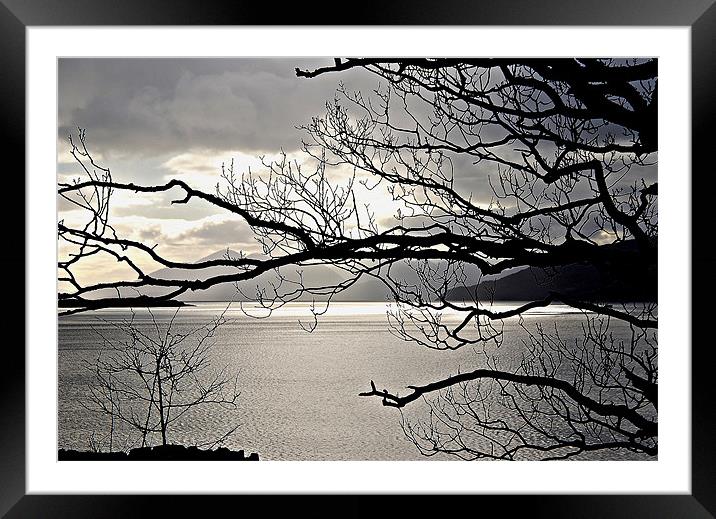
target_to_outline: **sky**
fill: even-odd
[[[283,151],[292,159],[305,160],[299,150],[306,133],[295,126],[309,123],[312,117],[324,113],[326,102],[332,100],[341,80],[348,88],[368,91],[378,86],[378,78],[363,70],[324,75],[310,80],[296,77],[294,68],[312,68],[333,63],[333,59],[210,59],[82,59],[60,59],[58,69],[58,176],[62,183],[82,175],[81,170],[69,153],[68,135],[77,135],[77,127],[85,129],[87,146],[97,163],[111,169],[114,181],[146,184],[164,183],[172,178],[180,178],[192,186],[213,193],[221,172],[221,165],[233,160],[237,173],[261,167],[260,156],[270,160]],[[181,206],[170,204],[178,192],[140,195],[126,192],[114,192],[112,200],[111,222],[123,237],[159,245],[158,251],[173,260],[194,261],[218,250],[229,248],[251,253],[259,249],[249,230],[239,219],[200,201]],[[80,269],[88,282],[126,273],[122,266],[88,261]],[[59,200],[59,217],[68,223],[79,222],[83,213],[67,202]],[[387,197],[376,197],[371,204],[379,216],[391,213]]]
[[[377,76],[358,68],[335,74],[324,74],[312,79],[296,78],[295,67],[310,69],[333,64],[333,58],[210,58],[188,59],[120,58],[78,58],[58,60],[58,179],[65,183],[83,174],[69,153],[68,135],[76,135],[78,127],[85,129],[88,148],[98,164],[110,168],[114,181],[148,185],[164,183],[173,178],[183,179],[191,186],[213,193],[220,178],[222,164],[233,160],[238,175],[250,168],[261,171],[261,158],[276,159],[281,151],[301,163],[307,158],[299,151],[306,132],[296,128],[325,113],[325,103],[334,99],[341,81],[347,90],[368,93],[380,85]],[[225,248],[251,253],[260,251],[249,228],[240,219],[199,200],[180,206],[169,203],[181,195],[180,190],[159,194],[144,194],[116,191],[112,199],[111,222],[120,236],[156,246],[159,253],[172,260],[195,261]],[[120,264],[92,259],[83,261],[76,272],[87,283],[134,276]],[[455,165],[461,191],[472,193],[477,201],[489,191],[487,175],[475,175],[474,166],[468,161]],[[358,205],[369,204],[378,221],[389,221],[396,208],[386,193],[356,189]],[[61,198],[58,203],[59,218],[72,225],[80,224],[86,215]],[[333,182],[346,182],[350,172],[332,171]],[[146,257],[138,262],[150,272],[156,268]]]

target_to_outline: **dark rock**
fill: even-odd
[[[213,450],[209,449],[203,450],[195,446],[171,445],[162,446],[146,447],[132,449],[128,452],[95,452],[58,449],[58,461],[116,460],[130,460],[155,461],[159,460],[190,461],[228,460],[237,461],[259,461],[258,453],[252,453],[246,456],[244,450],[233,451],[225,447],[220,447]]]

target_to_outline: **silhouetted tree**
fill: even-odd
[[[305,128],[309,139],[303,146],[315,169],[284,159],[266,165],[266,172],[236,174],[231,165],[223,171],[223,185],[210,195],[175,179],[154,187],[113,182],[109,171],[95,164],[80,133],[81,145],[71,151],[89,178],[60,186],[57,193],[88,211],[88,223],[82,227],[59,226],[60,237],[76,251],[59,265],[61,283],[68,288],[58,296],[67,313],[100,307],[162,301],[220,283],[246,281],[273,270],[278,282],[257,290],[254,298],[270,310],[308,293],[329,300],[365,276],[381,280],[395,305],[389,316],[390,329],[401,338],[437,349],[483,347],[484,367],[421,386],[408,386],[411,392],[404,396],[374,387],[361,395],[379,397],[385,406],[402,407],[425,396],[430,418],[403,422],[406,433],[426,455],[441,452],[472,458],[569,457],[587,451],[621,448],[651,455],[657,454],[657,379],[656,346],[657,308],[655,303],[613,305],[598,298],[555,292],[507,311],[493,310],[490,299],[478,297],[479,277],[528,266],[558,275],[565,266],[587,263],[616,281],[638,278],[655,283],[657,250],[657,183],[652,179],[657,153],[657,61],[653,59],[425,59],[344,59],[323,68],[296,73],[307,78],[361,67],[379,77],[384,85],[368,95],[341,87],[323,116],[314,118]],[[263,248],[264,257],[186,263],[167,260],[152,246],[118,237],[107,219],[111,191],[159,192],[183,190],[175,205],[199,198],[244,219]],[[528,330],[521,361],[501,368],[497,349],[503,338],[503,320],[555,303],[564,303],[585,314],[583,341],[562,340],[559,330]],[[83,257],[104,253],[134,269],[138,279],[84,286],[74,277],[73,268]],[[144,254],[163,266],[202,271],[221,264],[236,267],[236,273],[177,280],[158,279],[140,269],[131,254]],[[378,222],[370,208],[357,205],[356,188],[378,191],[384,186],[397,207],[394,222]],[[345,280],[332,286],[307,286],[299,270],[312,264],[330,264],[345,273]],[[160,295],[126,295],[149,287],[166,290]],[[330,177],[333,170],[351,172],[344,185]],[[461,316],[456,323],[442,317],[447,311]],[[408,266],[413,274],[406,277],[396,265]],[[615,323],[629,331],[615,336]],[[117,291],[116,296],[104,297],[108,288]]]
[[[212,369],[210,356],[216,331],[226,320],[223,313],[209,323],[186,330],[177,329],[175,322],[179,308],[167,323],[163,323],[148,309],[149,321],[143,324],[132,309],[130,319],[105,321],[109,331],[95,330],[102,342],[98,356],[94,361],[86,363],[86,368],[93,376],[89,388],[89,403],[79,402],[86,408],[108,416],[110,420],[109,451],[113,450],[115,432],[124,425],[138,434],[142,447],[154,444],[152,438],[158,438],[162,445],[167,445],[169,434],[173,424],[181,419],[188,420],[199,408],[210,407],[236,408],[238,399],[237,378],[229,376],[227,368]],[[238,429],[236,424],[222,435],[207,442],[214,445],[221,443]]]

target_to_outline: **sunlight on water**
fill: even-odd
[[[398,309],[395,304],[375,302],[332,302],[327,309],[325,303],[317,302],[313,304],[301,302],[288,303],[271,311],[255,303],[202,302],[189,305],[181,308],[181,314],[195,314],[213,315],[226,310],[225,316],[230,318],[243,317],[261,318],[270,317],[311,317],[312,310],[325,317],[375,316],[384,315],[389,311]],[[526,315],[542,315],[581,314],[584,313],[564,304],[553,304],[544,308],[534,308],[525,312]],[[491,304],[486,304],[480,307],[495,312],[504,312],[518,307],[524,303],[517,302],[502,301]],[[103,309],[94,313],[94,315],[111,316],[126,315],[128,311],[124,309]],[[440,312],[444,316],[459,319],[464,313],[451,309],[446,309]],[[151,310],[154,314],[159,315],[176,312],[177,308],[159,308]],[[143,309],[136,309],[137,315],[147,311]]]
[[[176,442],[201,442],[226,430],[235,423],[242,425],[226,446],[259,453],[262,459],[293,460],[399,460],[424,459],[404,436],[400,424],[400,411],[383,407],[377,399],[358,397],[359,392],[368,390],[371,379],[380,387],[404,393],[406,385],[427,383],[456,373],[482,367],[484,362],[477,349],[467,346],[454,351],[437,351],[402,341],[390,333],[386,317],[387,305],[380,303],[335,303],[318,321],[318,327],[310,334],[297,323],[310,315],[310,305],[303,303],[285,305],[268,319],[253,319],[245,315],[235,302],[226,314],[230,322],[218,329],[211,361],[217,368],[225,365],[239,375],[240,395],[238,411],[221,410],[194,414],[178,424],[170,439]],[[59,318],[59,447],[86,449],[92,432],[107,432],[107,420],[83,407],[92,377],[82,364],[94,361],[102,348],[97,331],[110,335],[118,333],[107,323],[132,317],[128,309],[111,309]],[[580,337],[585,316],[565,307],[552,306],[523,316],[525,326],[557,323],[565,337]],[[226,303],[202,303],[180,309],[175,324],[180,328],[201,325],[227,308]],[[498,352],[505,363],[518,361],[525,332],[519,327],[518,319],[505,320],[505,340]],[[159,308],[151,310],[159,322],[167,322],[176,312],[176,308]],[[152,326],[147,309],[136,310],[135,322],[143,326]],[[502,302],[491,310],[500,311],[516,306]],[[629,327],[617,325],[615,333],[627,333]],[[618,458],[624,454],[608,452],[606,456]],[[422,409],[416,406],[405,412],[418,412]]]

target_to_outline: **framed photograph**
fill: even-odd
[[[281,13],[285,26],[264,26],[268,7],[210,3],[202,12],[194,2],[106,5],[5,1],[2,8],[4,119],[11,122],[6,155],[24,172],[25,234],[25,280],[25,352],[8,349],[8,372],[3,382],[2,511],[12,518],[51,512],[57,517],[95,516],[99,507],[118,516],[168,506],[157,494],[357,494],[340,505],[345,515],[370,513],[373,494],[469,494],[468,499],[509,499],[520,512],[547,516],[710,517],[716,514],[710,348],[704,327],[713,260],[708,248],[710,177],[706,163],[712,132],[712,35],[716,11],[707,1],[681,5],[553,3],[539,7],[521,2],[479,7],[451,3],[406,9],[362,7],[347,26],[326,13]]]

